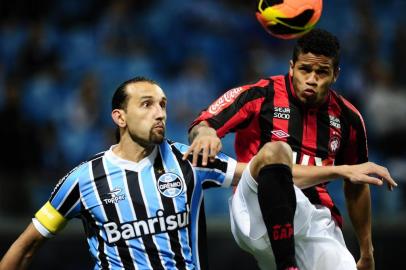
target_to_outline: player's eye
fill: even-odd
[[[148,107],[152,104],[151,103],[150,101],[144,101],[143,103],[142,101],[142,105],[141,103],[142,107],[148,108],[146,107]]]
[[[317,74],[322,75],[328,75],[329,74],[328,70],[323,69],[321,70],[317,70]]]
[[[299,70],[307,73],[311,72],[311,68],[306,66],[301,66],[300,65]]]

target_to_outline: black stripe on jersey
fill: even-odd
[[[256,99],[264,97],[268,91],[269,85],[264,86],[266,87],[255,86],[247,90],[242,93],[234,100],[232,104],[224,109],[213,117],[206,120],[208,121],[213,128],[217,130],[233,116],[233,115],[238,114],[239,109],[243,107],[247,103]],[[229,132],[234,132],[234,130],[244,127],[248,125],[252,118],[250,117],[246,119],[236,127]]]
[[[314,187],[305,188],[307,189],[302,189],[302,191],[306,196],[312,204],[321,204],[321,200],[318,192],[316,188],[316,186],[312,186]]]
[[[92,170],[98,194],[101,202],[103,200],[103,196],[111,192],[107,179],[105,170],[103,165],[102,158],[92,161]],[[127,245],[123,239],[119,239],[115,244],[117,248],[121,261],[125,269],[135,269],[129,249]],[[104,211],[106,214],[108,221],[114,221],[117,225],[121,223],[116,209],[114,204],[104,204],[103,207]]]
[[[357,150],[358,158],[357,162],[359,163],[363,163],[368,161],[368,155],[366,145],[366,140],[367,140],[364,129],[363,125],[360,118],[358,116],[355,124],[358,125],[355,127],[357,131],[357,144],[358,148]]]
[[[341,108],[341,114],[339,118],[340,119],[342,136],[340,143],[340,148],[337,153],[335,159],[335,165],[340,165],[344,163],[345,161],[345,150],[350,140],[349,141],[350,131],[350,115],[351,113],[347,106],[344,103],[340,97],[338,97],[337,100],[338,103]]]
[[[315,156],[320,158],[323,160],[327,158],[328,158],[328,147],[330,136],[330,123],[328,111],[328,107],[329,103],[325,102],[319,109],[317,113],[317,132],[316,151]]]
[[[259,121],[260,135],[260,143],[258,151],[261,149],[264,144],[270,141],[272,137],[273,123],[273,119],[274,97],[275,94],[274,89],[274,83],[272,80],[268,86],[268,89],[272,89],[272,91],[266,91],[265,99],[262,103],[262,104],[259,116],[260,117],[258,121]]]
[[[198,229],[199,227],[198,234],[198,245],[199,251],[200,265],[200,269],[209,269],[208,253],[207,236],[205,209],[204,202],[204,198],[203,198],[201,203],[199,215],[199,220]]]
[[[171,248],[175,255],[174,259],[175,259],[177,269],[186,269],[185,259],[182,254],[182,252],[178,230],[171,230],[167,231],[170,238],[170,244]],[[154,162],[154,167],[155,179],[159,179],[159,177],[165,173],[164,167],[162,163],[162,157],[159,150]],[[168,214],[172,214],[176,213],[175,207],[174,205],[173,198],[169,198],[165,196],[161,196],[162,205],[164,206],[164,212]]]
[[[198,230],[198,248],[200,269],[209,269],[207,246],[206,221],[205,217],[204,200],[203,198],[200,208]],[[176,157],[178,161],[182,171],[187,187],[187,199],[189,204],[190,204],[193,191],[195,187],[193,170],[189,162],[182,160],[182,154],[173,146],[171,146],[172,150]],[[192,239],[191,230],[189,230],[189,239]]]
[[[79,189],[79,183],[76,183],[73,189],[69,194],[65,200],[60,207],[59,206],[58,212],[64,216],[66,216],[67,213],[72,207],[79,199],[80,198]]]
[[[287,139],[287,143],[291,146],[293,151],[297,153],[296,160],[292,161],[295,163],[298,163],[300,159],[301,155],[301,150],[303,135],[303,115],[304,113],[301,104],[297,102],[295,96],[294,98],[291,92],[289,77],[287,74],[285,77],[285,84],[289,99],[289,106],[291,110],[288,129],[288,134],[290,135]]]
[[[183,160],[183,156],[182,154],[175,146],[171,145],[172,152],[173,152],[180,166],[184,179],[186,183],[185,183],[187,187],[187,201],[190,206],[191,202],[191,199],[193,191],[195,187],[194,176],[193,170],[190,163],[187,161]]]
[[[81,213],[83,213],[81,217],[87,238],[92,238],[90,237],[95,236],[97,240],[98,244],[98,257],[101,264],[101,266],[102,270],[108,270],[109,268],[109,263],[108,263],[106,254],[104,250],[104,247],[105,243],[102,237],[101,238],[101,233],[98,227],[95,222],[95,220],[91,215],[89,211],[84,211]]]
[[[137,216],[137,220],[145,220],[149,219],[143,198],[141,190],[137,173],[133,171],[126,171],[126,177],[129,184],[128,186],[130,195],[132,200],[132,205],[135,212]],[[149,260],[153,269],[164,269],[159,256],[158,250],[153,240],[153,235],[143,235],[142,238]]]

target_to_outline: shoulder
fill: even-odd
[[[84,175],[88,175],[89,165],[92,161],[99,159],[100,159],[104,156],[105,152],[101,152],[84,161],[79,164],[72,169],[59,180],[58,184],[59,184],[63,182],[67,179],[70,178],[79,179]]]
[[[178,142],[170,140],[171,139],[166,139],[166,143],[171,147],[172,151],[178,151],[182,153],[182,154],[186,152],[189,147],[188,145]]]
[[[341,95],[332,90],[331,91],[333,98],[335,98],[339,104],[347,120],[354,124],[361,124],[365,129],[364,121],[362,115],[358,109],[347,99]]]

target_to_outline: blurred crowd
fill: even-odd
[[[52,188],[60,177],[78,163],[114,143],[114,126],[110,118],[110,102],[112,93],[121,82],[135,76],[143,75],[158,81],[169,97],[167,136],[187,144],[187,127],[200,111],[225,90],[269,75],[286,73],[293,46],[293,41],[279,40],[268,35],[257,22],[254,15],[256,1],[233,0],[205,0],[197,1],[175,0],[138,1],[128,0],[32,0],[0,1],[0,107],[2,154],[0,158],[0,215],[15,215],[31,213],[46,201]],[[370,159],[387,165],[400,186],[394,193],[388,193],[374,188],[374,209],[379,215],[401,212],[406,216],[406,161],[406,22],[403,15],[406,11],[406,2],[402,0],[342,0],[324,2],[323,14],[318,25],[336,34],[342,42],[341,75],[334,87],[360,109],[366,121],[370,148]],[[215,193],[205,200],[209,211],[220,214],[217,201],[227,208],[223,193]],[[224,152],[233,155],[232,141],[226,141]]]

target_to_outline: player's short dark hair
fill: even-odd
[[[308,33],[304,35],[298,39],[293,51],[293,55],[292,60],[294,63],[297,61],[299,54],[304,53],[311,53],[317,55],[322,55],[327,57],[332,58],[334,68],[338,68],[339,63],[340,51],[340,44],[338,38],[329,32],[325,30],[321,29],[313,29]]]
[[[137,76],[137,77],[132,78],[124,82],[120,85],[118,87],[115,91],[112,98],[112,110],[119,109],[126,110],[128,102],[128,95],[126,89],[129,84],[140,82],[148,82],[152,84],[159,85],[155,81],[146,77],[141,76]],[[115,135],[116,141],[119,142],[120,140],[120,129],[116,127]]]
[[[146,77],[141,76],[137,76],[137,77],[132,78],[124,82],[120,85],[118,87],[115,91],[112,98],[112,110],[117,109],[121,109],[126,110],[128,101],[127,96],[128,98],[128,95],[126,89],[129,84],[140,82],[148,82],[152,84],[159,85],[155,81]]]

